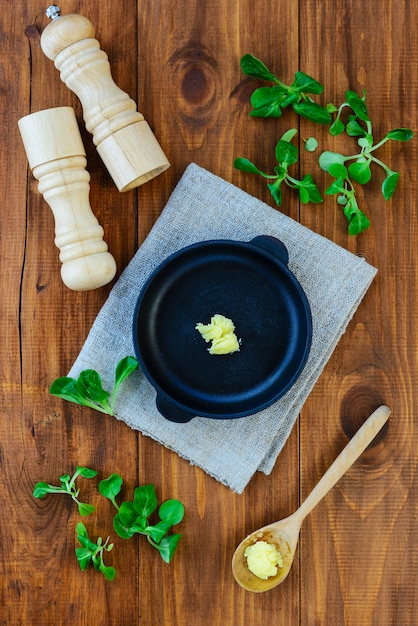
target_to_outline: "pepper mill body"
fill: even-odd
[[[46,56],[54,61],[55,66],[60,72],[61,79],[80,99],[83,109],[83,115],[87,130],[93,135],[93,141],[100,156],[118,188],[121,192],[133,189],[163,172],[169,167],[169,163],[147,122],[137,110],[135,102],[122,90],[116,85],[112,77],[108,58],[95,37],[94,27],[88,19],[83,16],[75,14],[61,16],[59,8],[53,5],[46,12],[53,20],[44,30],[41,37],[41,47]]]
[[[61,276],[65,286],[77,291],[85,291],[100,287],[110,282],[116,274],[116,263],[103,239],[104,231],[91,209],[89,201],[90,184],[90,176],[86,168],[87,160],[74,111],[71,107],[59,107],[34,113],[20,119],[18,124],[32,173],[38,181],[38,189],[53,212],[55,223],[55,244],[60,249]]]

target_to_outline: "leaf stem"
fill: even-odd
[[[68,483],[69,493],[75,492],[74,491],[74,489],[73,489],[75,481],[80,474],[81,474],[81,470],[79,469],[77,469],[73,475],[71,479]],[[77,496],[78,494],[79,493],[74,494]]]
[[[159,548],[159,544],[153,540],[151,536],[148,534],[144,532],[145,533],[140,533],[146,536],[148,541],[153,547],[157,549]]]
[[[287,173],[284,180],[288,185],[289,186],[293,188],[298,188],[300,185],[300,181],[296,179],[289,174]]]
[[[70,493],[65,489],[51,485],[48,484],[48,493],[66,494]]]
[[[115,496],[111,495],[108,496],[108,498],[112,503],[117,510],[118,511],[120,511],[120,506],[117,504]]]
[[[377,158],[371,155],[370,156],[371,160],[384,169],[384,171],[388,174],[392,173],[392,170],[383,162]]]
[[[376,144],[369,149],[370,152],[374,151],[381,147],[385,143],[388,141],[389,141],[389,137],[384,137],[381,141]]]

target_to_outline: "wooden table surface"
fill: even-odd
[[[61,81],[58,72],[40,49],[40,35],[48,22],[43,4],[32,0],[20,4],[5,0],[1,14],[1,123],[0,304],[1,308],[0,533],[1,575],[0,623],[9,625],[228,626],[405,626],[418,624],[418,523],[418,439],[416,431],[418,358],[417,141],[386,143],[378,155],[401,175],[391,202],[381,197],[382,170],[376,168],[371,182],[358,190],[359,203],[372,221],[369,229],[355,238],[347,235],[347,224],[334,196],[327,196],[321,205],[301,205],[294,190],[286,189],[282,212],[375,265],[379,272],[310,395],[270,476],[257,473],[240,496],[173,453],[113,418],[50,396],[49,384],[68,372],[113,284],[90,292],[73,292],[62,284],[52,216],[29,169],[17,125],[18,118],[46,107],[74,106],[86,148],[91,182],[90,201],[121,274],[151,228],[189,162],[195,162],[275,207],[263,179],[234,170],[233,159],[245,155],[267,171],[275,167],[274,146],[285,130],[296,127],[301,159],[294,172],[304,174],[317,157],[303,150],[303,139],[313,135],[329,149],[338,144],[323,126],[315,125],[287,110],[281,119],[259,120],[249,117],[249,95],[261,83],[242,75],[239,59],[248,52],[258,57],[285,82],[291,82],[297,69],[309,74],[325,85],[319,103],[342,102],[347,89],[366,94],[376,139],[395,127],[417,128],[418,1],[303,0],[293,1],[216,0],[62,1],[62,13],[80,13],[91,19],[102,47],[108,54],[115,82],[136,101],[171,161],[171,169],[133,192],[119,193],[102,164],[83,123],[80,101]],[[159,499],[178,498],[186,505],[185,519],[177,528],[183,535],[172,563],[165,564],[142,536],[126,541],[113,535],[111,504],[85,521],[92,535],[109,533],[116,546],[106,559],[119,571],[113,583],[92,569],[81,573],[75,558],[75,527],[80,518],[70,499],[51,495],[39,501],[31,495],[36,481],[56,483],[61,473],[72,473],[77,465],[95,468],[102,479],[115,471],[123,476],[128,490],[141,483],[154,483]],[[250,531],[293,512],[370,412],[383,402],[393,410],[388,427],[304,522],[294,567],[284,584],[265,594],[247,593],[234,582],[230,563],[236,545]],[[87,498],[99,505],[96,487],[83,478],[82,488]],[[330,177],[316,166],[315,177],[322,190],[330,183]]]

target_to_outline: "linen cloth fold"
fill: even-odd
[[[196,417],[184,424],[169,422],[156,409],[154,389],[139,371],[130,376],[121,386],[115,405],[115,417],[174,451],[237,493],[241,494],[255,472],[270,473],[303,405],[376,274],[377,270],[364,260],[312,231],[228,182],[192,162],[187,168],[149,234],[112,289],[97,317],[79,354],[68,375],[76,378],[82,370],[93,368],[100,372],[105,388],[113,388],[115,363],[126,355],[134,355],[132,336],[133,313],[139,292],[150,273],[170,254],[195,242],[213,239],[228,239],[247,241],[258,235],[273,235],[285,244],[289,253],[289,268],[295,275],[305,292],[311,307],[313,326],[311,351],[301,375],[285,395],[269,407],[251,416],[231,420]]]

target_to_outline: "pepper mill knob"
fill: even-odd
[[[60,8],[56,5],[50,5],[46,10],[46,15],[49,19],[53,20],[60,16],[61,12]]]
[[[151,129],[129,95],[119,88],[113,80],[108,58],[95,37],[94,27],[86,17],[75,14],[61,16],[59,7],[52,5],[47,10],[47,14],[52,20],[44,30],[41,37],[41,47],[46,56],[54,61],[55,66],[60,72],[61,79],[80,99],[83,109],[83,115],[87,130],[93,135],[93,140],[98,152],[119,190],[124,191],[135,188],[163,172],[169,167],[169,163]]]
[[[64,284],[71,289],[78,291],[84,291],[100,287],[110,282],[116,274],[116,264],[103,238],[104,231],[92,211],[89,202],[90,176],[86,169],[87,160],[74,111],[70,106],[39,111],[21,118],[18,124],[30,166],[34,176],[39,181],[38,189],[51,208],[55,219],[55,244],[60,249],[61,273]]]

